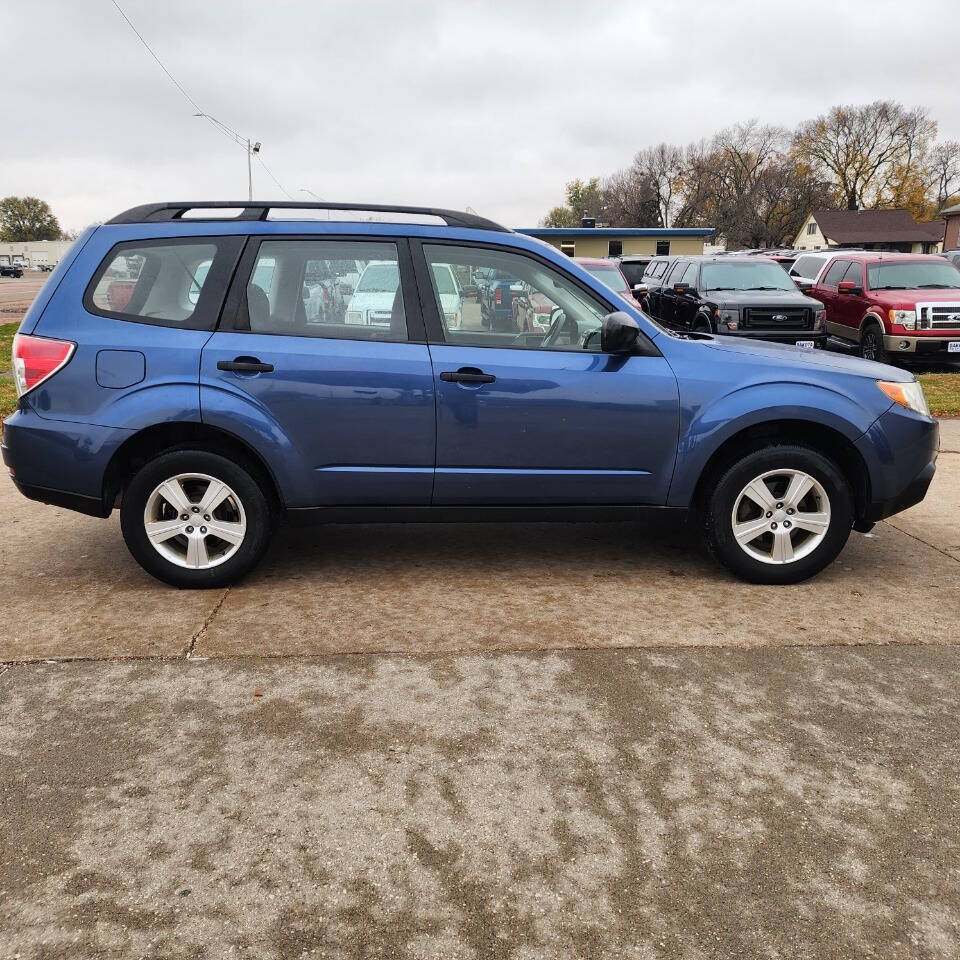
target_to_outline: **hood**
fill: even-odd
[[[705,291],[704,298],[720,306],[756,307],[777,306],[785,307],[822,309],[821,302],[805,295],[798,290],[771,290],[767,291]]]
[[[850,374],[870,379],[900,382],[911,382],[915,379],[911,373],[889,365],[820,350],[808,350],[789,345],[759,340],[747,340],[735,337],[715,336],[708,343],[712,348],[789,366],[804,369],[814,368]]]
[[[894,309],[913,309],[917,303],[960,303],[960,289],[938,288],[939,289],[867,291],[870,300],[883,307]]]

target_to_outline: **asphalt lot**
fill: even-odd
[[[633,524],[337,526],[281,531],[266,562],[248,581],[227,591],[188,593],[153,584],[125,553],[116,519],[98,521],[24,501],[9,483],[0,483],[0,586],[5,605],[0,648],[0,957],[59,957],[544,957],[956,957],[960,933],[960,630],[960,421],[945,422],[938,476],[926,503],[852,540],[833,568],[810,583],[788,588],[745,587],[700,558],[683,526]]]

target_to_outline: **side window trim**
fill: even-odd
[[[107,252],[84,290],[82,305],[88,313],[129,323],[137,323],[174,329],[215,330],[229,295],[229,290],[244,244],[244,238],[230,235],[196,235],[191,236],[166,238],[151,237],[115,243]],[[201,286],[198,299],[189,318],[181,323],[168,319],[107,310],[96,305],[93,300],[94,292],[115,259],[124,250],[178,245],[185,246],[211,245],[215,247],[213,262]]]
[[[253,234],[248,239],[234,274],[217,329],[236,333],[259,333],[248,329],[246,290],[256,265],[261,243],[276,241],[307,242],[331,242],[390,243],[396,245],[407,330],[407,341],[370,340],[358,337],[360,342],[401,342],[426,343],[426,337],[411,257],[408,238],[394,235],[284,234]],[[313,340],[329,339],[320,336],[303,338]],[[259,332],[260,335],[269,336],[274,334]]]

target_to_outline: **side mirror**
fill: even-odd
[[[676,283],[673,287],[674,293],[681,296],[688,294],[690,291],[690,285],[686,283]]]
[[[648,287],[641,283],[633,285],[632,292],[635,299],[639,301],[648,294]]]
[[[639,339],[640,330],[636,321],[624,312],[618,311],[606,316],[602,322],[600,344],[602,353],[627,354],[633,352]]]
[[[863,292],[862,287],[854,282],[848,281],[841,281],[838,285],[838,294],[856,296],[860,296]]]

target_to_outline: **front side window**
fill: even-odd
[[[869,264],[867,268],[870,290],[890,289],[895,290],[930,289],[960,289],[960,272],[951,264],[932,259],[923,261],[892,261]]]
[[[441,320],[444,342],[464,345],[599,352],[602,321],[612,309],[556,270],[531,257],[487,248],[424,244],[423,250],[429,266],[435,300]],[[456,279],[461,276],[475,277],[482,273],[489,278],[485,288],[464,287]]]
[[[393,243],[374,241],[298,240],[265,240],[260,243],[246,289],[246,304],[237,321],[238,327],[252,332],[311,337],[366,340],[407,340],[407,330],[397,245]]]
[[[822,285],[836,288],[840,280],[849,265],[849,261],[842,260],[838,260],[833,262],[827,271],[822,281]]]
[[[784,290],[795,291],[796,287],[780,264],[767,261],[746,262],[740,261],[717,261],[703,264],[701,287],[706,291],[739,290]]]
[[[241,237],[189,240],[136,241],[117,245],[105,259],[85,295],[85,306],[93,312],[142,323],[191,329],[214,329],[229,276],[242,243]]]

